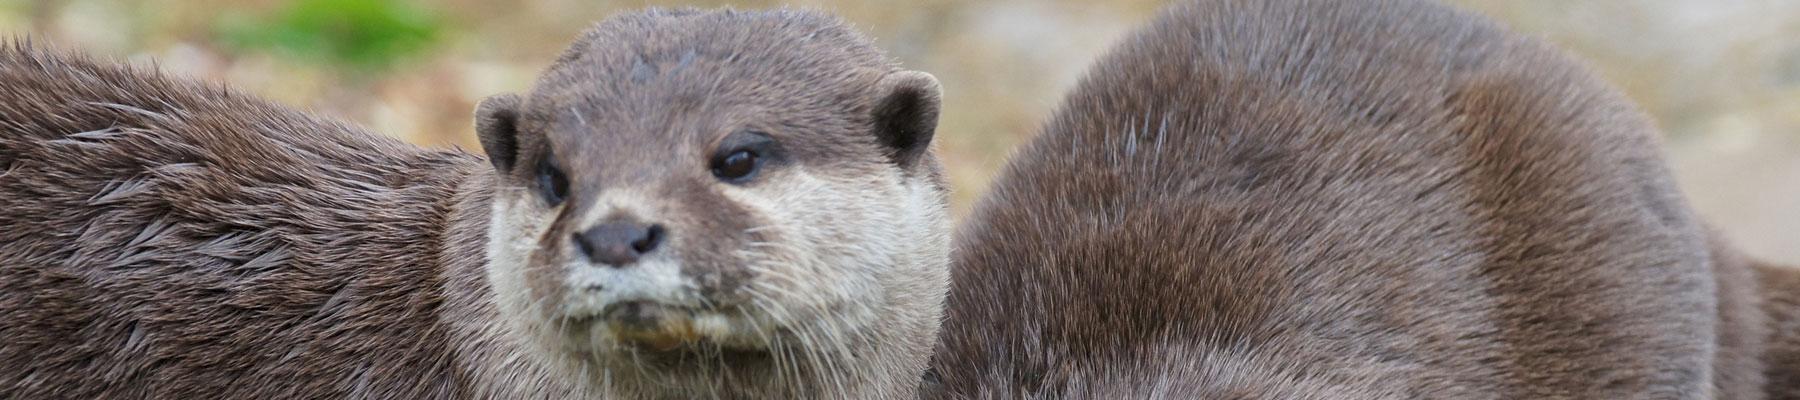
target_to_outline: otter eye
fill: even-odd
[[[757,171],[758,157],[754,152],[747,150],[737,150],[715,160],[712,167],[713,174],[722,179],[734,181],[744,180]]]
[[[712,174],[725,182],[737,184],[748,182],[778,153],[773,139],[763,133],[750,131],[740,131],[732,134],[724,138],[708,164]]]
[[[539,162],[536,180],[539,191],[549,205],[553,206],[558,205],[566,198],[568,189],[568,180],[561,170],[555,167],[547,155]]]

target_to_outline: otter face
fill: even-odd
[[[893,70],[855,36],[811,14],[652,14],[632,23],[610,20],[583,37],[527,96],[502,95],[485,100],[478,109],[478,132],[499,173],[489,236],[489,278],[501,309],[521,336],[621,395],[652,397],[726,393],[811,396],[831,392],[886,393],[915,380],[934,339],[947,280],[948,238],[942,187],[927,147],[935,125],[938,88],[929,74]],[[659,37],[627,46],[608,40],[614,35]],[[771,18],[799,19],[802,24],[774,27]],[[723,34],[734,28],[760,31],[756,35]],[[624,35],[618,29],[653,30]]]

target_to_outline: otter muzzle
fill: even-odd
[[[605,314],[607,325],[620,341],[656,351],[670,351],[702,341],[703,337],[694,327],[694,310],[646,302],[631,302],[619,305]]]

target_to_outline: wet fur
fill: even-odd
[[[1752,267],[1710,236],[1681,199],[1657,150],[1657,130],[1628,100],[1557,50],[1475,16],[1420,1],[1185,1],[1123,41],[1091,69],[1036,138],[1016,155],[958,232],[947,319],[925,388],[926,398],[1733,398],[1794,397],[1797,276],[1794,271]]]

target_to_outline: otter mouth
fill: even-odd
[[[674,305],[650,301],[629,301],[609,305],[597,314],[573,319],[571,327],[593,334],[609,335],[617,344],[637,355],[664,358],[688,358],[695,355],[710,355],[740,357],[769,352],[766,345],[757,341],[745,340],[734,329],[736,324],[727,315],[735,311]]]
[[[598,318],[605,321],[605,325],[619,342],[653,352],[673,352],[702,346],[707,340],[695,325],[698,309],[640,301],[610,305]]]

